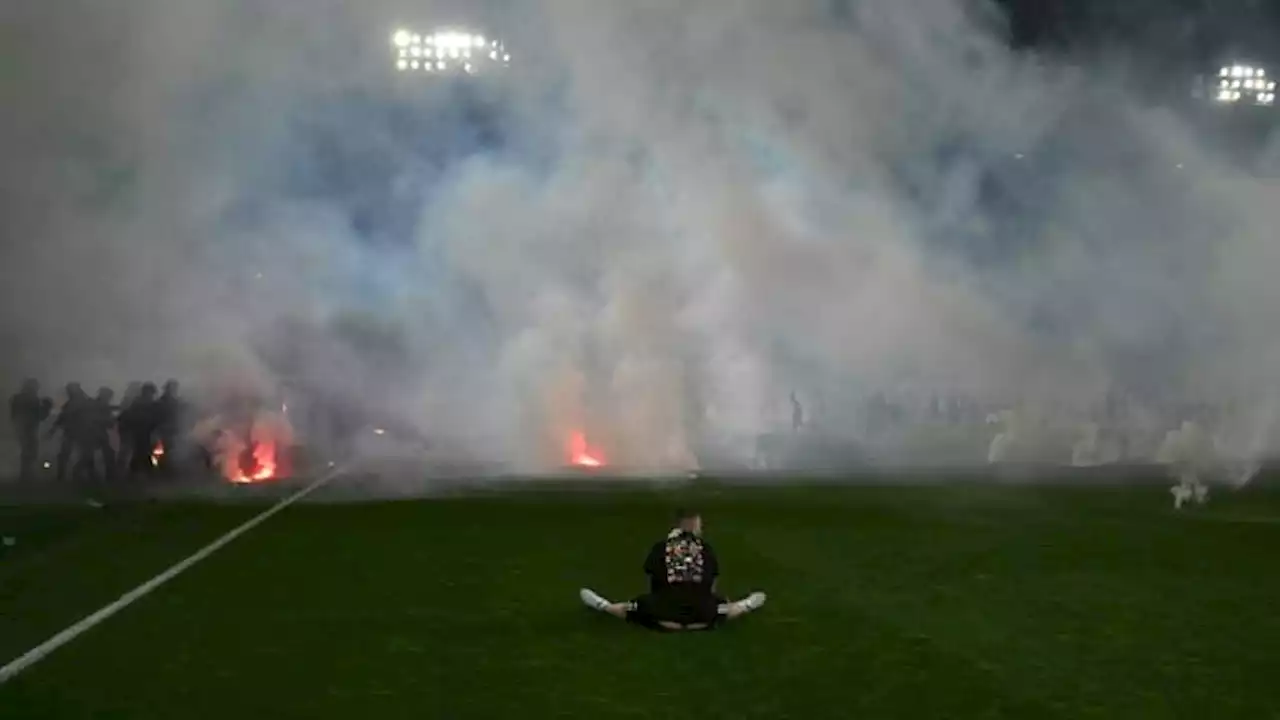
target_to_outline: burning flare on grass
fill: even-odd
[[[604,456],[597,450],[589,447],[584,432],[576,431],[571,434],[569,441],[569,454],[570,464],[577,467],[598,468],[605,465]]]
[[[269,439],[255,441],[245,445],[240,453],[238,466],[231,468],[224,467],[224,471],[231,469],[228,478],[231,482],[238,484],[249,484],[271,480],[276,476],[277,467],[275,443]]]
[[[214,464],[226,481],[237,484],[252,484],[271,481],[282,475],[281,452],[292,446],[294,437],[292,428],[283,412],[259,411],[247,420],[238,420],[222,415],[212,416],[199,423],[193,434],[195,440],[210,450]],[[286,466],[282,473],[290,472]]]
[[[165,448],[162,442],[157,442],[151,453],[150,461],[153,467],[158,467],[165,454]]]

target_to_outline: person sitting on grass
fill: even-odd
[[[677,513],[676,526],[664,539],[654,544],[644,564],[644,570],[650,580],[650,591],[630,602],[612,603],[590,589],[580,589],[580,598],[585,605],[593,609],[650,629],[675,631],[694,630],[707,630],[760,608],[766,602],[766,594],[756,591],[741,601],[729,602],[715,592],[720,567],[717,557],[709,544],[702,538],[702,519],[699,513],[683,510]]]

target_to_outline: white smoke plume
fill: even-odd
[[[176,376],[195,386],[248,382],[269,387],[283,372],[264,347],[287,344],[296,352],[289,373],[328,387],[350,407],[386,407],[451,448],[530,472],[563,464],[566,441],[579,430],[617,465],[640,468],[689,467],[708,446],[742,460],[757,435],[789,426],[789,392],[819,398],[831,433],[875,390],[940,389],[1045,405],[1088,406],[1112,386],[1138,387],[1151,404],[1198,400],[1247,406],[1270,396],[1280,371],[1280,245],[1273,240],[1280,214],[1274,183],[1220,154],[1182,114],[1140,98],[1148,79],[1121,58],[1075,65],[1010,50],[1004,20],[994,6],[959,0],[589,2],[585,0],[467,3],[325,0],[305,4],[136,0],[122,5],[63,0],[0,8],[7,60],[1,79],[0,278],[12,298],[0,308],[4,378],[97,384]],[[514,54],[512,71],[461,87],[393,72],[388,37],[397,25],[428,26],[464,23],[502,37]],[[1272,450],[1252,426],[1250,452]]]

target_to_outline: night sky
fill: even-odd
[[[1017,46],[1064,50],[1124,49],[1159,60],[1212,61],[1220,55],[1237,53],[1253,57],[1270,57],[1276,53],[1271,47],[1280,23],[1280,3],[1263,0],[997,0],[1009,13],[1012,38]]]

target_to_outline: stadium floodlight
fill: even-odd
[[[1275,105],[1277,83],[1269,78],[1273,77],[1261,63],[1243,60],[1238,60],[1219,67],[1216,76],[1216,85],[1207,88],[1212,93],[1208,96],[1221,105],[1245,105],[1271,107]],[[1213,79],[1206,79],[1206,83],[1213,82]]]
[[[443,28],[424,34],[419,34],[409,29],[401,28],[392,32],[391,41],[395,49],[393,61],[397,70],[416,69],[420,67],[428,72],[460,71],[465,73],[483,75],[487,70],[508,66],[511,58],[504,45],[500,40],[478,33],[456,28]]]

